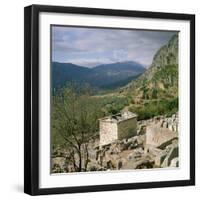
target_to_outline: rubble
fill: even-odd
[[[174,167],[179,167],[179,148],[178,119],[178,112],[170,117],[161,116],[157,116],[151,119],[138,121],[137,130],[137,134],[129,138],[117,139],[108,144],[103,145],[99,145],[99,138],[92,139],[88,144],[88,152],[89,160],[86,171],[99,171],[112,170],[135,169],[142,169]],[[52,173],[65,172],[74,172],[73,166],[68,163],[69,153],[65,149],[61,147],[53,148],[52,157]]]

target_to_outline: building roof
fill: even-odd
[[[136,118],[137,116],[136,114],[129,111],[123,111],[119,113],[118,114],[109,116],[99,119],[100,121],[104,121],[109,122],[116,123],[127,120],[132,118]]]

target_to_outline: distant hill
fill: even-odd
[[[85,67],[76,65],[71,63],[63,63],[53,62],[51,68],[51,73],[52,87],[55,88],[60,88],[64,86],[68,81],[75,81],[80,83],[88,79],[93,73],[90,69]]]
[[[104,88],[107,89],[111,90],[117,88],[123,87],[124,85],[128,85],[127,84],[141,76],[141,74],[139,74],[137,75],[128,77],[128,78],[117,81],[113,82],[115,83],[110,83],[106,85],[102,85],[101,88],[104,89]]]
[[[128,80],[130,81],[131,76],[133,81],[139,75],[143,73],[146,69],[140,64],[136,62],[130,61],[126,61],[128,62],[120,62],[108,64],[100,65],[92,69],[94,73],[95,82],[95,86],[96,85],[100,87],[105,87],[110,86],[110,84],[114,85],[115,83],[119,82],[123,83],[121,82],[125,81],[124,84],[129,83],[124,80]]]
[[[67,83],[65,82],[74,81],[81,84],[81,83],[85,82],[90,84],[90,85],[94,87],[106,89],[106,88],[113,89],[122,86],[126,85],[127,83],[136,78],[146,70],[142,65],[136,62],[130,61],[126,61],[128,62],[120,62],[109,64],[100,65],[93,68],[88,68],[83,66],[79,66],[71,63],[63,63],[53,62],[52,65],[52,87],[55,88],[60,88],[62,87]]]

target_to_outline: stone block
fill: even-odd
[[[161,167],[169,167],[172,160],[173,159],[177,157],[178,157],[178,146],[176,145],[177,146],[173,146],[167,155],[162,164]]]

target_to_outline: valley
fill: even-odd
[[[139,77],[146,69],[140,64],[136,62],[131,61],[128,61],[124,62],[120,62],[108,64],[100,65],[90,68],[82,66],[80,66],[70,63],[61,63],[53,62],[52,65],[52,87],[55,89],[61,88],[65,86],[68,82],[74,82],[78,85],[80,85],[86,83],[90,85],[93,89],[93,91],[99,92],[99,90],[110,90],[118,88],[126,85],[131,81]]]
[[[147,69],[142,65],[133,61],[128,61],[99,65],[91,68],[75,65],[71,63],[52,63],[52,86],[54,93],[52,93],[52,105],[51,124],[52,140],[53,158],[52,169],[53,173],[83,171],[96,171],[118,169],[134,169],[178,166],[178,74],[178,34],[174,34],[169,41],[157,51],[153,58],[152,63]],[[117,116],[125,111],[133,113],[137,115],[137,134],[114,141],[107,145],[101,147],[99,144],[100,137],[99,120],[105,117],[111,118]],[[152,134],[152,130],[155,131],[155,141],[161,140],[164,147],[156,146],[151,146],[151,139],[146,138]],[[158,134],[162,132],[166,134],[167,142],[162,140],[164,137]],[[116,152],[118,148],[120,152]],[[58,157],[62,157],[60,161]]]

